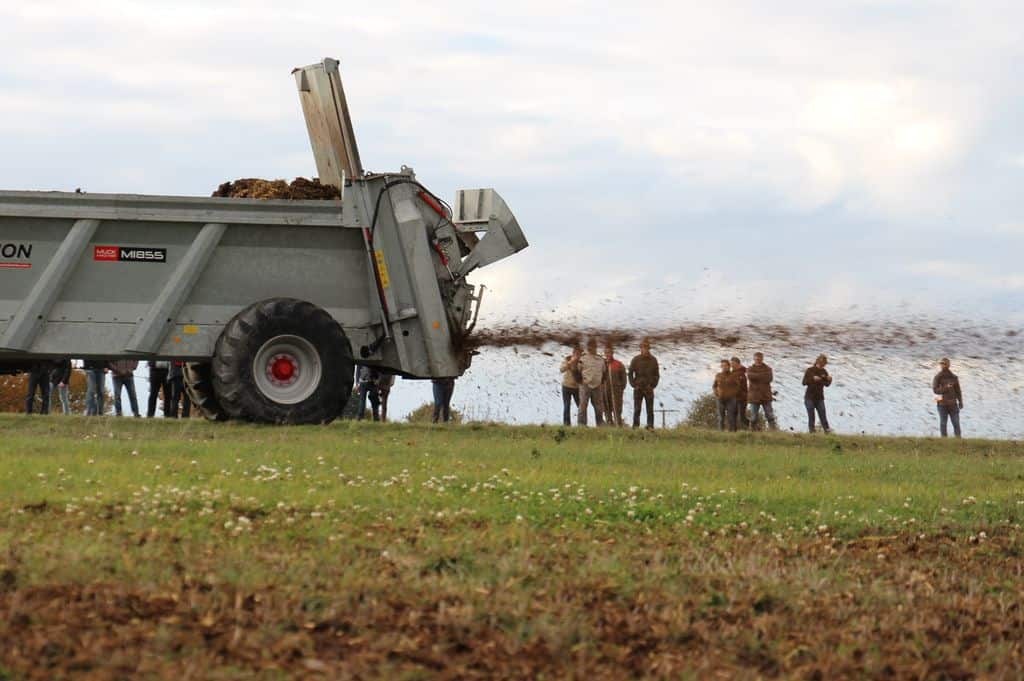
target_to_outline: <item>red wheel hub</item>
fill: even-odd
[[[296,359],[288,355],[281,354],[273,357],[270,362],[268,368],[269,377],[276,383],[280,383],[285,384],[293,382],[297,376],[299,368]]]

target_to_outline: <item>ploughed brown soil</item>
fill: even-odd
[[[0,677],[33,679],[224,678],[414,678],[483,679],[577,678],[1024,679],[1024,589],[1019,538],[997,535],[976,543],[950,537],[905,535],[842,540],[819,537],[791,541],[753,538],[653,539],[619,548],[615,537],[594,538],[593,550],[616,554],[635,571],[635,580],[577,571],[555,535],[533,555],[536,571],[484,586],[459,580],[455,563],[413,577],[385,562],[342,587],[313,574],[303,590],[210,584],[185,575],[173,582],[134,589],[113,583],[21,585],[16,570],[0,573]],[[675,577],[660,582],[642,579],[647,565],[657,566],[669,555],[692,556]],[[340,548],[338,563],[359,563],[360,547]]]
[[[340,198],[340,191],[332,185],[323,185],[316,177],[312,180],[300,177],[289,183],[284,180],[269,180],[254,178],[245,178],[222,183],[212,195],[213,197],[224,198],[281,199],[292,200],[324,200]]]

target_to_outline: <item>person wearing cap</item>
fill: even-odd
[[[955,437],[961,438],[960,411],[963,407],[963,401],[961,389],[958,377],[950,369],[950,361],[947,357],[940,360],[940,372],[933,378],[932,387],[939,415],[940,433],[941,437],[948,437],[947,426],[947,421],[952,421]]]
[[[803,384],[806,388],[805,395],[805,406],[808,416],[808,426],[810,434],[815,432],[815,412],[817,412],[824,433],[830,433],[831,431],[827,418],[824,395],[824,388],[832,384],[832,378],[825,368],[827,364],[827,355],[821,354],[816,359],[814,364],[806,370],[803,380]]]
[[[649,340],[645,338],[640,342],[640,353],[632,359],[628,368],[627,377],[629,384],[633,389],[633,428],[638,428],[640,424],[640,417],[642,408],[646,408],[646,428],[651,431],[654,427],[654,392],[660,381],[660,368],[657,360],[651,353],[651,348]]]

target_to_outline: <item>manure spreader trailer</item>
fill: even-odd
[[[458,190],[452,208],[419,183],[409,167],[392,174],[363,172],[336,60],[327,59],[294,72],[320,181],[337,187],[342,195],[337,200],[280,200],[0,191],[0,371],[23,371],[37,361],[57,358],[167,360],[185,361],[189,395],[208,418],[294,424],[327,422],[339,415],[351,392],[356,363],[408,378],[444,378],[462,375],[474,354],[466,341],[478,315],[481,296],[465,279],[472,271],[524,249],[528,243],[506,203],[491,189]]]

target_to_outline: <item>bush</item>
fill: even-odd
[[[20,374],[12,376],[0,376],[0,412],[11,413],[24,412],[28,381],[28,374]],[[73,414],[84,414],[87,380],[85,372],[80,369],[73,369],[69,385],[69,401]],[[104,387],[104,409],[109,413],[113,406],[113,397],[108,387]],[[63,414],[59,399],[56,396],[53,405],[56,409],[50,413]],[[35,408],[37,414],[40,407],[39,393],[37,391],[35,401]]]
[[[710,393],[702,396],[693,402],[684,422],[685,426],[689,427],[711,429],[717,430],[719,426],[718,417],[718,402],[716,397]],[[765,431],[769,429],[762,409],[755,427],[756,431]],[[747,404],[746,413],[748,419],[751,414],[751,406]],[[777,410],[775,416],[778,421]],[[742,429],[742,424],[737,425]]]
[[[684,422],[686,426],[695,428],[718,429],[719,425],[718,420],[718,400],[713,394],[709,393],[698,397],[691,405]]]
[[[411,412],[405,419],[410,423],[431,423],[434,409],[433,403],[425,403]],[[451,409],[451,423],[458,424],[462,423],[463,419],[461,413],[454,409]]]

